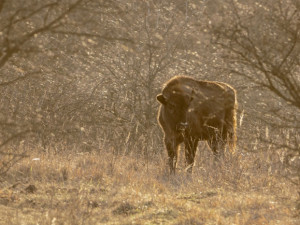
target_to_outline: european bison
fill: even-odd
[[[157,95],[157,100],[161,103],[158,114],[158,121],[164,133],[164,140],[165,146],[168,152],[169,160],[170,172],[175,173],[178,155],[178,147],[180,143],[184,142],[185,146],[185,155],[188,171],[192,172],[197,145],[199,140],[206,140],[216,157],[220,152],[225,150],[226,142],[229,146],[229,149],[233,152],[235,148],[236,140],[236,112],[237,108],[236,93],[235,89],[229,85],[221,82],[204,81],[196,80],[187,76],[175,76],[165,84],[161,94]]]

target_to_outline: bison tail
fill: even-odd
[[[237,105],[236,100],[234,104],[234,105],[227,110],[225,115],[225,119],[227,127],[227,144],[228,142],[230,152],[233,153],[235,152],[236,145],[237,139],[236,132],[237,122],[236,117]]]

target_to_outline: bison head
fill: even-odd
[[[176,130],[181,132],[185,131],[188,126],[187,119],[187,115],[188,109],[190,104],[193,99],[192,95],[182,94],[183,93],[173,91],[168,97],[166,97],[162,94],[157,95],[157,100],[161,103],[164,108],[164,114],[167,119],[174,125]]]

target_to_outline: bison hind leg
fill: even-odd
[[[225,150],[225,148],[226,140],[223,139],[221,135],[217,135],[213,137],[209,140],[208,139],[208,144],[212,151],[216,159],[218,159],[224,154]]]

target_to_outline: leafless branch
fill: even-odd
[[[40,71],[36,71],[34,72],[26,73],[26,74],[22,76],[18,76],[18,77],[12,80],[8,81],[4,81],[0,83],[0,87],[3,87],[8,86],[17,82],[23,81],[23,80],[27,79],[27,78],[37,74],[40,74]]]
[[[8,34],[7,37],[7,41],[5,50],[0,57],[0,68],[6,63],[8,59],[12,57],[13,55],[19,51],[21,47],[33,37],[38,34],[41,33],[51,30],[58,23],[67,15],[74,10],[77,6],[81,4],[84,0],[77,0],[76,2],[72,4],[65,10],[59,15],[43,26],[32,31],[17,38],[16,40],[12,41],[8,39]],[[48,8],[53,6],[54,2],[52,4],[44,6],[36,10],[32,13],[31,12],[30,17],[34,14],[39,12],[45,8],[46,7]],[[9,24],[7,28],[7,32],[9,33],[13,24],[16,21],[13,21],[14,15],[11,19]]]

